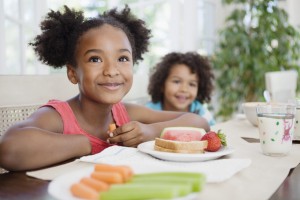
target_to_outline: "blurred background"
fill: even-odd
[[[241,103],[247,101],[262,101],[265,87],[265,73],[272,71],[292,70],[299,71],[300,41],[299,31],[300,25],[300,0],[146,0],[19,0],[0,0],[0,75],[35,75],[65,73],[64,69],[60,70],[55,70],[40,63],[28,43],[39,33],[39,23],[50,9],[57,10],[65,4],[76,9],[84,9],[87,17],[92,17],[109,8],[129,6],[137,16],[143,19],[152,31],[151,45],[149,51],[144,57],[144,61],[135,66],[135,73],[148,76],[152,68],[162,56],[171,51],[196,51],[209,58],[214,69],[216,77],[215,89],[213,99],[208,105],[216,116],[225,119],[241,111]]]

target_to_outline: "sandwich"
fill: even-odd
[[[159,138],[156,138],[155,141],[154,150],[166,152],[177,153],[204,153],[204,151],[207,147],[207,140],[199,141],[193,141],[187,142],[171,140],[167,140]]]
[[[157,151],[169,152],[174,153],[189,153],[193,154],[198,153],[204,153],[205,149],[206,149],[208,144],[207,140],[200,141],[204,134],[206,133],[204,129],[199,128],[183,127],[168,127],[163,130],[160,136],[160,138],[156,138],[155,141],[154,149]]]

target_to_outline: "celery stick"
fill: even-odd
[[[151,199],[171,199],[175,198],[179,196],[178,191],[178,187],[176,186],[171,186],[159,184],[136,184],[130,183],[128,184],[115,184],[111,185],[111,187],[109,191],[103,192],[100,193],[100,200],[139,200],[144,199],[142,200]]]
[[[204,186],[206,180],[205,175],[201,173],[185,172],[160,172],[156,173],[151,173],[134,175],[132,180],[145,179],[145,180],[149,179],[154,179],[154,177],[160,178],[163,180],[170,180],[171,183],[172,181],[172,180],[176,179],[176,178],[188,181],[192,181],[193,183],[193,192],[198,192],[202,190]]]
[[[194,180],[190,178],[172,177],[136,177],[138,178],[133,177],[129,183],[142,184],[158,184],[174,186],[178,187],[179,196],[185,196],[193,192],[197,192],[192,190],[195,188],[193,187],[194,183]]]

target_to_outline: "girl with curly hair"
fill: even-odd
[[[112,145],[121,145],[129,147],[134,147],[143,142],[151,140],[159,136],[163,128],[173,126],[188,126],[199,127],[209,130],[209,126],[203,117],[189,113],[155,111],[143,106],[121,102],[123,97],[128,93],[132,85],[133,77],[133,64],[142,59],[142,54],[147,51],[150,36],[150,32],[143,21],[134,17],[127,5],[123,10],[112,9],[94,18],[85,19],[83,13],[64,6],[63,11],[50,11],[41,23],[42,32],[30,44],[42,62],[54,68],[66,67],[68,80],[73,84],[77,84],[79,89],[78,95],[66,101],[52,100],[42,106],[27,119],[10,127],[0,141],[0,166],[13,171],[35,169],[51,165],[74,158],[97,153]],[[116,129],[110,132],[108,131],[110,124],[116,124]]]
[[[180,52],[173,52],[164,56],[160,62],[155,67],[149,81],[148,92],[150,94],[152,102],[148,102],[146,106],[155,110],[178,111],[195,113],[205,118],[210,125],[214,125],[215,121],[212,115],[205,106],[204,104],[210,102],[213,88],[213,81],[214,77],[209,62],[203,57],[196,52],[178,53]]]

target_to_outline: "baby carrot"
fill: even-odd
[[[109,185],[105,182],[92,178],[88,177],[85,177],[80,180],[80,183],[82,183],[94,189],[98,192],[107,191],[109,189]]]
[[[71,187],[70,189],[72,194],[77,197],[84,199],[93,200],[95,200],[99,198],[99,193],[97,191],[82,183],[74,183]]]
[[[116,124],[113,123],[109,125],[109,132],[113,132],[116,128]]]
[[[95,167],[95,171],[106,172],[115,172],[119,173],[122,177],[123,178],[123,182],[127,182],[132,177],[133,173],[132,169],[130,167],[123,165],[118,165],[100,164],[96,164]]]
[[[121,165],[117,165],[119,166],[114,166],[115,169],[120,171],[122,174],[123,178],[125,182],[129,181],[132,177],[133,176],[133,172],[131,168],[129,166]]]
[[[101,181],[103,181],[109,184],[122,183],[123,183],[123,179],[121,175],[119,173],[115,172],[104,172],[94,171],[96,172],[92,172],[91,177]]]

